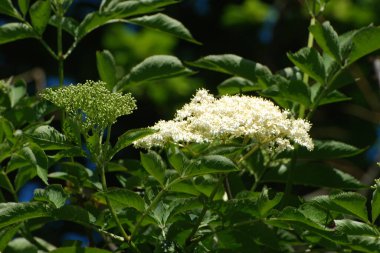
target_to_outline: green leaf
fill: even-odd
[[[202,58],[194,62],[187,63],[193,66],[216,71],[224,73],[241,77],[249,80],[254,83],[258,83],[265,87],[269,84],[269,80],[271,76],[271,72],[267,67],[255,62],[248,60],[236,55],[230,54],[226,54],[222,55],[210,55]]]
[[[24,18],[29,8],[30,1],[28,0],[18,0],[18,4],[20,9],[23,16]]]
[[[260,217],[265,218],[268,214],[275,206],[279,204],[282,198],[283,194],[284,193],[277,193],[274,195],[270,196],[269,191],[266,187],[262,190],[262,191],[257,201],[257,206],[260,216]]]
[[[76,28],[77,28],[79,24],[75,19],[68,17],[63,17],[62,20],[62,29],[68,33],[72,36],[75,37],[76,33]],[[58,27],[58,19],[56,15],[54,15],[50,17],[49,24],[55,27]]]
[[[37,145],[33,143],[29,143],[29,145],[24,147],[18,152],[13,154],[8,164],[7,171],[8,172],[12,171],[16,169],[24,168],[29,170],[32,169],[39,177],[45,184],[48,184],[47,174],[48,164],[48,159],[46,155],[42,149]],[[16,190],[23,185],[20,184],[16,184]],[[30,170],[27,175],[33,175]]]
[[[324,105],[334,103],[347,101],[351,100],[351,98],[340,92],[336,90],[331,92],[321,99],[319,105]]]
[[[24,238],[15,238],[15,239],[11,241],[8,245],[6,249],[6,252],[11,253],[38,253],[38,248],[28,240]]]
[[[314,140],[314,150],[310,151],[300,147],[299,153],[298,153],[300,157],[305,158],[319,160],[323,160],[341,158],[349,157],[357,155],[365,151],[367,148],[361,149],[357,148],[353,146],[342,142],[330,140],[323,141],[319,140]]]
[[[5,248],[6,248],[8,244],[14,237],[20,228],[22,224],[18,224],[20,225],[11,226],[1,229],[0,230],[0,252],[3,252]]]
[[[25,133],[25,136],[29,137],[31,139],[43,149],[46,150],[54,150],[69,149],[73,147],[74,146],[70,144],[67,139],[64,135],[54,128],[48,125],[43,125],[38,127],[31,132],[29,133]]]
[[[174,0],[163,0],[159,1],[155,0],[147,0],[143,1],[131,0],[129,1],[116,1],[112,2],[105,7],[103,6],[100,8],[104,11],[98,12],[93,12],[88,14],[83,20],[78,27],[76,32],[76,36],[78,40],[79,40],[92,31],[97,28],[108,23],[117,22],[121,19],[136,15],[149,13],[157,10],[161,7],[172,4],[178,2]]]
[[[308,75],[321,84],[325,84],[326,79],[326,75],[322,57],[321,56],[316,49],[312,48],[302,48],[302,49],[295,53],[294,54],[288,53],[288,58],[301,70]]]
[[[50,8],[50,0],[38,0],[31,6],[30,11],[31,22],[33,27],[38,34],[42,35],[48,23],[49,22],[51,9]]]
[[[369,28],[362,29],[357,32],[353,37],[352,42],[353,44],[351,52],[349,56],[349,63],[353,63],[354,62],[360,58],[373,52],[379,49],[380,49],[380,42],[379,44],[380,36],[380,27],[367,27]]]
[[[96,219],[90,212],[83,208],[78,206],[72,205],[65,205],[58,209],[52,209],[50,213],[48,214],[55,220],[62,220],[74,222],[90,228],[93,228],[94,222],[95,224]]]
[[[116,153],[129,146],[135,141],[146,136],[151,134],[155,132],[156,131],[148,128],[141,128],[139,129],[135,129],[129,130],[120,136],[119,136],[117,141],[111,152],[110,157],[114,156]]]
[[[226,173],[234,171],[237,171],[238,169],[234,163],[229,159],[223,156],[219,155],[209,155],[207,156],[203,156],[197,159],[193,160],[190,161],[190,163],[189,167],[186,171],[185,173],[186,177],[189,177],[202,175],[214,173]]]
[[[22,23],[7,23],[7,24],[0,26],[0,44],[3,44],[14,41],[29,38],[35,38],[37,37],[33,30],[27,25]]]
[[[14,131],[15,130],[13,124],[7,119],[1,116],[0,117],[0,133],[1,139],[2,141],[4,137],[8,140],[13,143],[15,142]]]
[[[97,194],[103,197],[107,196],[115,208],[124,208],[131,207],[141,212],[144,212],[145,208],[145,203],[142,197],[136,193],[132,191],[126,189],[116,188],[111,188],[113,189],[109,189],[106,193],[99,193]]]
[[[16,18],[20,20],[22,20],[22,18],[15,7],[13,5],[11,0],[1,0],[0,3],[0,13],[8,15]]]
[[[101,79],[103,81],[107,84],[107,88],[112,91],[113,88],[116,84],[116,66],[114,58],[110,51],[106,50],[102,50],[104,51],[97,51],[96,53],[97,65],[98,72]]]
[[[173,56],[165,55],[156,55],[147,58],[137,65],[131,69],[130,73],[124,77],[118,82],[117,87],[149,81],[170,78],[180,76],[193,74],[193,71],[185,67],[179,59]]]
[[[67,198],[68,200],[68,195],[63,189],[61,185],[50,185],[43,189],[36,189],[34,192],[34,197],[33,199],[38,201],[47,202],[52,204],[57,208],[59,208],[65,205]]]
[[[341,50],[340,48],[338,35],[331,25],[331,24],[327,21],[322,24],[318,23],[318,22],[314,25],[309,28],[309,29],[314,36],[314,37],[318,44],[322,49],[325,52],[332,57],[338,62],[342,64],[343,59],[342,58]]]
[[[358,193],[352,192],[340,192],[342,193],[335,194],[328,196],[319,196],[311,200],[311,203],[319,204],[319,206],[328,210],[335,211],[355,216],[364,221],[368,223],[368,219],[366,205],[366,198]]]
[[[303,185],[319,187],[326,187],[340,189],[360,189],[366,187],[356,179],[350,175],[339,170],[332,168],[326,164],[318,163],[307,163],[309,164],[300,165],[293,168],[294,172],[293,174],[292,182],[297,185]],[[277,182],[286,183],[288,176],[288,169],[284,166],[277,169],[272,169],[268,171],[264,175],[262,179],[263,182]]]
[[[165,168],[166,168],[165,164],[163,160],[159,154],[153,151],[148,151],[148,153],[144,153],[140,152],[141,160],[142,165],[147,172],[152,176],[162,185],[164,184]]]
[[[7,203],[0,203],[0,228],[6,227],[6,226],[25,221],[29,219],[45,217],[49,217],[49,208],[46,204],[38,203],[15,203],[9,202]]]
[[[55,250],[49,252],[52,253],[111,253],[111,251],[109,251],[102,249],[86,247],[85,248],[81,247],[62,247]]]
[[[13,85],[12,85],[8,94],[12,109],[26,94],[26,84],[22,81],[18,81]]]
[[[334,221],[335,225],[335,230],[341,233],[349,236],[358,235],[379,236],[378,231],[373,227],[365,223],[348,219],[343,219],[341,220],[336,220]]]
[[[165,32],[174,36],[197,44],[202,44],[195,40],[188,29],[179,21],[161,13],[156,13],[158,14],[149,15],[137,18],[129,19],[128,22],[129,22],[150,28],[164,32]]]
[[[273,80],[275,80],[273,84],[266,89],[259,93],[260,94],[271,97],[284,99],[291,102],[296,102],[305,106],[309,107],[311,103],[311,92],[309,88],[303,81],[297,80],[288,80],[280,76],[276,76]]]
[[[353,249],[360,252],[374,253],[374,252],[378,253],[379,252],[380,244],[380,240],[378,236],[374,237],[366,235],[362,236],[356,236],[352,237],[349,246]]]
[[[372,195],[371,203],[372,223],[374,223],[380,214],[380,180],[375,180],[375,184],[373,187],[375,188]]]
[[[171,144],[168,149],[167,152],[168,160],[171,166],[180,174],[184,171],[189,164],[189,160],[186,156],[179,148],[179,147],[173,144]]]
[[[227,79],[217,86],[219,95],[232,95],[245,92],[260,90],[262,87],[252,82],[247,79],[239,77],[232,77],[228,79]]]

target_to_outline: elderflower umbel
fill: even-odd
[[[169,121],[160,121],[151,128],[157,130],[157,132],[134,142],[134,146],[149,149],[153,147],[163,147],[167,142],[184,143],[208,143],[221,141],[226,142],[233,139],[242,137],[249,138],[259,144],[272,148],[276,148],[277,151],[294,149],[293,143],[296,143],[310,150],[313,149],[313,143],[308,133],[311,127],[310,123],[301,119],[293,119],[288,111],[281,111],[279,107],[275,105],[270,101],[258,97],[244,96],[222,96],[219,100],[204,89],[200,89],[188,104],[184,105],[180,110],[178,110],[174,119]]]
[[[105,82],[86,81],[84,84],[72,85],[66,87],[55,89],[48,88],[43,91],[41,95],[44,98],[50,101],[59,107],[63,108],[71,117],[84,117],[82,125],[85,129],[98,127],[98,128],[103,129],[116,122],[116,119],[120,116],[130,114],[136,108],[135,99],[129,94],[114,93],[109,91],[105,86]]]

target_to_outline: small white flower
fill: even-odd
[[[155,147],[163,147],[167,142],[183,143],[226,142],[239,137],[250,138],[259,144],[273,148],[278,151],[294,149],[292,143],[296,143],[310,150],[313,149],[313,143],[308,133],[311,127],[310,123],[301,119],[293,119],[288,111],[281,111],[281,109],[270,101],[259,97],[243,96],[223,96],[219,99],[215,98],[204,89],[200,89],[188,104],[184,105],[176,114],[174,119],[170,121],[161,121],[151,128],[159,131],[154,134],[143,138],[133,143],[137,147],[142,147],[148,149]]]

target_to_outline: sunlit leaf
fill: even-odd
[[[0,27],[0,44],[3,44],[14,41],[29,38],[35,38],[37,37],[35,33],[31,27],[25,24],[21,23],[8,23],[1,26]]]
[[[296,66],[315,80],[321,84],[324,84],[326,79],[326,75],[322,57],[321,56],[316,49],[312,48],[304,48],[293,54],[289,53],[288,52],[288,57]]]
[[[16,8],[13,5],[11,0],[1,0],[0,3],[0,13],[8,15],[16,18],[21,20],[22,19]]]
[[[135,141],[146,136],[155,132],[156,131],[148,128],[141,128],[139,129],[135,129],[129,130],[120,136],[119,136],[117,141],[115,145],[110,154],[111,157],[116,154],[116,153],[129,146]]]
[[[129,22],[150,28],[160,31],[165,32],[179,38],[198,44],[201,44],[195,40],[189,31],[181,22],[166,15],[161,13],[152,15],[148,15],[141,17],[130,19],[128,19],[128,23]]]
[[[68,197],[68,195],[63,189],[61,185],[54,184],[56,185],[50,185],[48,186],[44,189],[37,189],[34,191],[34,195],[33,199],[38,201],[47,202],[52,204],[57,208],[64,206],[66,201]]]
[[[245,92],[254,91],[262,89],[259,84],[255,84],[247,79],[239,77],[232,77],[227,79],[217,86],[220,95],[232,95]]]
[[[260,64],[233,54],[226,54],[222,55],[210,55],[202,58],[194,62],[189,62],[190,65],[202,68],[216,71],[245,78],[255,83],[260,83],[264,88],[268,84],[271,76],[271,72],[267,67]]]
[[[96,52],[97,66],[98,72],[101,79],[101,80],[105,82],[108,89],[111,90],[115,86],[116,82],[116,69],[115,60],[111,53],[107,50],[102,50],[104,51],[100,51]]]
[[[68,149],[73,147],[74,146],[70,144],[65,136],[57,130],[51,126],[47,125],[43,125],[38,127],[31,132],[29,133],[25,133],[25,135],[31,139],[41,147],[42,149],[47,150],[51,150]]]
[[[317,22],[317,23],[309,28],[318,44],[322,49],[325,52],[335,59],[337,62],[342,63],[342,56],[340,47],[339,42],[338,35],[331,25],[328,21],[327,21],[322,24],[321,24]]]
[[[31,22],[33,27],[38,34],[42,35],[49,21],[51,8],[50,10],[50,1],[48,0],[38,0],[31,6],[30,11]]]
[[[162,185],[164,184],[164,180],[165,170],[166,166],[163,160],[159,154],[153,151],[148,151],[148,153],[144,153],[140,152],[141,162],[145,170],[152,176]]]
[[[226,173],[238,170],[237,166],[229,159],[223,156],[219,155],[206,155],[208,156],[203,156],[197,159],[191,160],[190,164],[188,168],[185,173],[186,177],[195,176],[208,174],[215,173]]]
[[[122,86],[140,83],[148,81],[170,78],[180,76],[193,74],[193,71],[185,67],[179,59],[173,56],[165,55],[156,55],[147,58],[137,65],[131,69],[129,73],[118,82],[117,86],[123,88]]]
[[[142,197],[136,193],[132,191],[125,189],[117,188],[113,188],[111,189],[110,189],[106,192],[102,193],[98,193],[98,195],[103,197],[106,196],[108,197],[112,204],[115,208],[125,208],[130,207],[134,208],[142,213],[145,209],[145,203]]]
[[[380,49],[380,44],[378,43],[380,39],[380,27],[367,27],[369,28],[362,29],[356,33],[353,37],[352,42],[353,43],[352,50],[349,56],[349,63],[353,63],[354,62],[360,58],[373,52],[379,49]]]

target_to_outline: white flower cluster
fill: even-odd
[[[204,89],[199,89],[189,104],[178,110],[174,119],[169,121],[160,121],[151,128],[158,131],[135,142],[134,146],[149,149],[153,147],[163,147],[167,142],[182,143],[196,143],[227,142],[233,139],[242,137],[249,138],[260,145],[276,149],[277,151],[294,149],[293,143],[296,143],[310,150],[313,149],[313,143],[308,133],[311,127],[310,123],[301,119],[293,119],[288,111],[281,111],[279,107],[275,105],[270,101],[258,97],[244,96],[222,96],[219,100]]]

